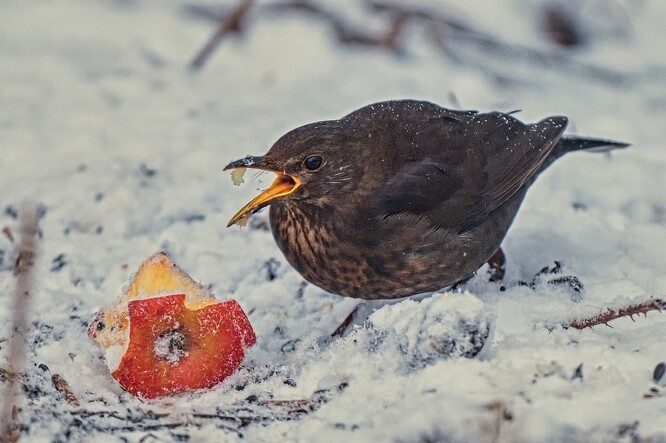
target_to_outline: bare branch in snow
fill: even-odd
[[[666,308],[666,301],[662,299],[654,299],[642,303],[630,305],[625,307],[614,309],[609,308],[604,312],[588,318],[577,319],[563,326],[567,328],[583,329],[600,325],[610,326],[608,323],[613,320],[624,317],[628,317],[632,319],[636,315],[644,314],[646,317],[648,312],[656,310],[660,312]]]
[[[38,222],[42,211],[38,205],[26,202],[21,209],[19,215],[19,227],[17,253],[14,270],[16,278],[16,285],[13,298],[13,320],[10,326],[9,342],[6,348],[8,368],[0,372],[0,378],[9,381],[1,397],[3,401],[0,432],[0,441],[15,441],[19,436],[19,427],[17,421],[21,401],[19,377],[13,376],[22,372],[25,358],[25,349],[31,291],[33,286],[33,269],[38,250],[38,235],[39,231]]]
[[[303,14],[320,21],[331,27],[338,41],[344,45],[353,45],[386,50],[395,55],[402,55],[405,51],[401,44],[405,39],[406,31],[417,32],[421,29],[427,30],[426,37],[431,45],[441,50],[444,56],[458,63],[475,66],[498,78],[512,76],[504,67],[519,64],[540,66],[546,69],[560,70],[612,84],[624,83],[629,79],[626,75],[609,69],[580,61],[561,51],[549,51],[507,42],[479,30],[450,14],[395,2],[379,0],[368,0],[364,3],[371,13],[385,16],[386,27],[384,31],[373,32],[352,23],[334,9],[325,8],[308,0],[287,0],[255,7],[258,13],[267,12],[272,16],[276,13]],[[253,5],[253,0],[243,0],[228,14],[204,5],[191,5],[186,8],[188,14],[198,18],[212,19],[220,23],[218,28],[204,48],[199,52],[190,65],[193,70],[201,69],[226,35],[243,32],[248,12]],[[417,25],[408,28],[411,23]]]
[[[234,10],[220,21],[218,28],[202,49],[198,53],[192,61],[190,65],[191,69],[197,71],[203,67],[217,47],[226,36],[230,34],[238,34],[242,32],[245,21],[249,11],[255,0],[241,0]]]
[[[51,378],[53,384],[56,390],[61,393],[66,401],[72,406],[77,407],[81,405],[78,399],[71,389],[68,383],[63,377],[58,374],[53,374]]]

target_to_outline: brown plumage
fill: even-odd
[[[309,124],[291,131],[278,140],[264,157],[249,157],[230,163],[225,169],[248,167],[269,170],[279,174],[274,185],[247,205],[231,220],[230,225],[270,204],[270,222],[275,240],[291,265],[313,284],[336,294],[367,299],[396,298],[445,288],[469,277],[492,256],[499,247],[515,216],[528,188],[536,177],[557,158],[569,151],[599,147],[610,149],[628,145],[604,140],[561,137],[568,120],[564,117],[551,117],[527,126],[509,114],[449,110],[428,102],[412,101],[389,101],[364,107],[340,119]]]

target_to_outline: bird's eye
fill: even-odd
[[[322,164],[323,160],[321,156],[317,155],[311,155],[305,159],[304,164],[307,169],[311,171],[315,171],[315,170],[319,169]]]

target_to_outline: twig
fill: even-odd
[[[11,242],[13,243],[15,240],[12,232],[10,228],[8,227],[4,227],[2,230],[2,232],[7,239]]]
[[[502,73],[507,58],[545,67],[563,69],[610,83],[622,83],[629,79],[624,74],[597,66],[578,61],[562,53],[545,51],[501,41],[493,36],[474,29],[462,21],[443,13],[424,8],[420,8],[386,0],[366,0],[365,4],[371,12],[388,15],[386,32],[370,33],[365,28],[353,25],[341,15],[308,0],[287,0],[256,6],[260,13],[266,10],[272,18],[276,12],[301,13],[321,20],[331,26],[339,42],[348,45],[357,45],[388,50],[397,56],[402,54],[400,43],[408,23],[416,22],[420,26],[414,26],[413,29],[425,28],[430,30],[429,42],[442,51],[445,56],[456,62],[476,66],[498,77],[512,77],[511,73]],[[190,15],[219,21],[220,25],[215,33],[191,64],[191,68],[195,70],[202,68],[221,40],[229,33],[238,33],[242,31],[245,18],[252,4],[252,0],[244,0],[231,13],[225,16],[218,11],[206,6],[192,5],[187,7],[187,11]],[[493,67],[491,57],[498,58],[499,68]],[[480,54],[487,57],[482,61],[474,59]]]
[[[226,16],[224,12],[205,5],[200,5],[195,4],[191,5],[184,5],[184,12],[193,18],[200,19],[205,19],[210,20],[215,22],[219,22],[224,20]]]
[[[378,11],[401,12],[424,22],[431,30],[431,42],[442,50],[444,54],[455,61],[471,63],[469,59],[463,60],[458,54],[465,54],[466,48],[457,48],[462,44],[473,44],[476,48],[476,53],[481,51],[492,56],[511,57],[547,67],[565,67],[568,71],[572,70],[610,83],[620,83],[626,80],[625,76],[620,73],[590,64],[579,62],[561,53],[546,52],[525,46],[516,45],[501,41],[492,36],[474,29],[461,21],[443,14],[424,9],[406,7],[401,4],[378,0],[368,0],[373,9]],[[481,66],[486,69],[490,68],[486,65]]]
[[[145,432],[200,428],[211,425],[228,432],[240,435],[243,428],[252,425],[266,425],[273,422],[295,420],[316,410],[348,386],[345,382],[332,388],[316,391],[310,398],[298,400],[257,400],[245,400],[225,408],[218,408],[210,412],[201,412],[197,411],[187,414],[148,410],[129,410],[125,413],[115,410],[86,410],[86,409],[50,411],[60,423],[68,423],[58,434],[70,438],[76,432],[88,437],[96,434],[111,435],[126,432]]]
[[[366,3],[370,9],[378,12],[394,14],[403,14],[415,19],[430,21],[435,21],[449,28],[461,31],[470,32],[475,32],[468,25],[457,19],[441,13],[436,13],[429,9],[412,6],[407,6],[403,3],[378,0],[367,0]]]
[[[63,377],[58,374],[53,374],[51,378],[53,384],[56,390],[61,393],[67,402],[72,406],[79,407],[80,403],[78,399],[71,389],[68,383]]]
[[[227,34],[236,33],[240,33],[247,15],[255,0],[241,0],[239,4],[232,10],[230,14],[221,21],[216,31],[191,62],[190,69],[197,71],[203,67],[211,55]]]
[[[16,376],[16,374],[15,373],[8,370],[0,367],[0,383],[3,383],[9,381],[13,381]]]
[[[486,70],[496,71],[497,76],[502,72],[490,66],[487,59],[482,62],[476,61],[469,57],[470,45],[474,48],[473,55],[477,58],[480,54],[492,57],[502,57],[497,60],[499,66],[506,67],[506,59],[537,65],[549,69],[555,68],[571,73],[585,76],[611,84],[622,84],[629,80],[628,76],[620,72],[591,64],[580,62],[562,53],[548,52],[521,45],[512,44],[501,41],[492,36],[476,31],[463,30],[452,28],[435,20],[431,28],[431,38],[433,43],[443,51],[444,55],[459,63],[475,64]]]
[[[646,316],[648,312],[656,310],[660,312],[666,308],[666,301],[662,299],[655,299],[641,303],[630,305],[626,307],[615,309],[610,309],[595,316],[583,319],[578,319],[564,325],[565,329],[571,328],[580,329],[601,325],[605,325],[610,327],[609,322],[622,317],[630,317],[633,321],[633,316],[642,314]]]
[[[541,12],[542,18],[542,26],[545,33],[552,42],[564,47],[573,47],[582,45],[585,41],[584,35],[579,28],[579,25],[570,12],[564,8],[561,4],[550,4],[543,7]]]
[[[5,374],[18,374],[22,372],[25,356],[25,339],[27,331],[29,303],[33,279],[33,267],[37,254],[38,222],[40,215],[40,210],[38,206],[33,204],[25,204],[19,215],[19,243],[17,247],[18,252],[15,264],[16,285],[13,300],[13,319],[7,351],[8,368]],[[3,400],[0,433],[0,441],[15,441],[19,435],[17,421],[17,412],[20,408],[19,404],[20,383],[16,383],[18,378],[10,376],[6,378],[9,382],[2,396]]]
[[[513,420],[513,415],[506,404],[502,401],[498,400],[487,405],[486,407],[493,416],[493,420],[488,431],[490,431],[492,443],[496,443],[500,441],[503,422],[508,422]]]

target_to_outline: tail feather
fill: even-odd
[[[617,149],[625,148],[631,145],[627,143],[603,139],[562,136],[558,144],[558,150],[561,155],[571,151],[584,150],[588,150],[592,152],[606,152]]]
[[[554,149],[552,150],[550,155],[542,165],[539,171],[539,173],[546,169],[560,157],[569,152],[583,150],[590,152],[607,152],[631,146],[627,143],[614,141],[605,139],[589,138],[570,136],[562,136]]]

